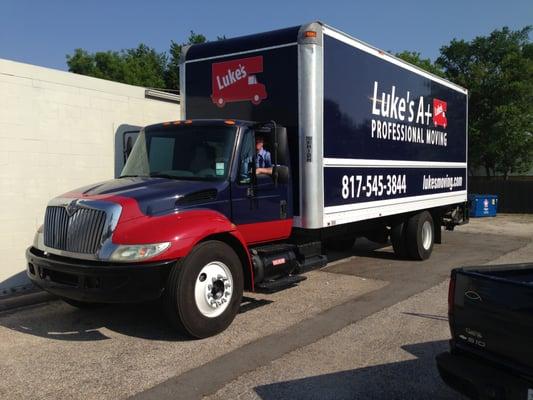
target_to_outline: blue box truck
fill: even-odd
[[[192,46],[184,49],[180,72],[182,119],[144,127],[119,178],[77,189],[53,199],[48,206],[43,227],[36,234],[34,245],[27,250],[28,274],[37,285],[80,307],[97,303],[130,302],[162,298],[169,320],[175,327],[197,338],[219,333],[232,322],[240,306],[243,290],[278,290],[304,280],[304,272],[326,265],[328,248],[350,248],[358,235],[392,245],[398,257],[422,260],[430,257],[434,243],[441,243],[441,230],[467,222],[467,90],[323,24],[318,22],[295,27]]]

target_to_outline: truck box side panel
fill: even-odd
[[[324,226],[457,203],[466,201],[467,174],[466,151],[467,98],[466,91],[446,81],[432,77],[382,53],[333,30],[324,27],[324,207]]]
[[[207,49],[202,48],[207,45],[192,46],[187,55],[187,59],[181,68],[186,94],[185,116],[189,119],[204,118],[222,119],[227,118],[255,121],[268,121],[273,120],[287,128],[291,159],[293,194],[293,215],[299,215],[299,150],[298,127],[298,53],[295,33],[293,37],[293,42],[277,44],[266,48],[260,48],[264,37],[265,43],[272,44],[271,32],[260,35],[252,35],[253,41],[243,38],[243,52],[238,51],[239,39],[231,39],[230,55],[224,55],[225,41],[210,43]],[[227,71],[235,71],[239,68],[245,68],[247,76],[234,83],[227,75]],[[253,75],[255,79],[248,81],[249,75]],[[222,104],[217,104],[218,99],[222,99]],[[284,41],[288,40],[286,36],[287,32],[285,32]],[[254,101],[255,94],[259,97]],[[194,58],[189,60],[190,54]],[[254,45],[256,49],[250,50]],[[211,51],[214,56],[210,57]]]

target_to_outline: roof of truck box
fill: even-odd
[[[183,49],[181,62],[197,61],[224,56],[229,56],[235,54],[239,54],[283,46],[293,45],[298,42],[301,31],[311,30],[319,25],[323,28],[323,32],[335,38],[364,51],[408,70],[461,92],[466,95],[468,90],[461,86],[401,59],[387,52],[358,39],[338,29],[319,21],[316,21],[311,23],[270,31],[188,46]]]

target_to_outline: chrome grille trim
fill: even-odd
[[[116,203],[103,200],[64,198],[59,197],[50,201],[45,214],[45,221],[41,235],[42,250],[49,253],[67,257],[91,260],[107,260],[116,247],[112,242],[111,238],[117,224],[122,211],[122,206]],[[73,207],[77,208],[69,218],[68,209]],[[55,235],[49,234],[55,231]]]
[[[95,254],[100,246],[103,233],[106,216],[106,211],[86,208],[78,208],[72,215],[68,215],[67,208],[60,206],[50,206],[46,209],[44,228],[44,244],[49,247],[76,253]]]

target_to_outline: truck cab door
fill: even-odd
[[[273,175],[265,174],[256,174],[257,159],[256,140],[255,142],[256,133],[253,129],[244,128],[240,136],[240,144],[236,159],[237,163],[236,176],[233,180],[231,189],[232,219],[249,244],[282,239],[289,236],[292,226],[292,208],[290,204],[290,194],[291,186],[286,174],[288,166],[279,162],[288,162],[288,157],[274,157],[274,133],[261,133],[264,139],[264,149],[270,153],[273,170],[284,168],[285,178],[280,179],[276,182]],[[275,158],[279,158],[278,167],[273,164]]]
[[[141,129],[143,129],[139,126],[130,125],[126,124],[121,124],[117,129],[115,133],[115,178],[119,177],[122,170]]]

